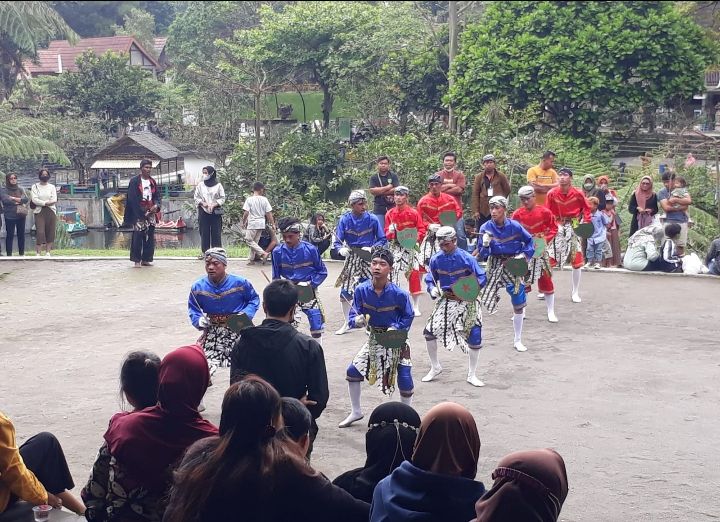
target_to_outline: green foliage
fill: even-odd
[[[0,114],[0,160],[40,159],[47,157],[50,161],[68,165],[70,161],[62,150],[56,144],[42,136],[45,130],[42,122],[21,116],[14,113],[2,110]]]
[[[178,13],[184,9],[185,2],[165,1],[96,1],[70,0],[68,1],[60,1],[46,2],[52,5],[77,33],[84,37],[110,36],[114,34],[114,26],[121,25],[126,14],[133,9],[139,9],[153,15],[159,33],[164,34]]]
[[[133,8],[124,15],[122,27],[116,25],[112,26],[116,36],[132,36],[138,41],[142,48],[155,58],[157,58],[154,48],[155,24],[155,19],[153,15],[141,9]]]
[[[90,50],[77,58],[78,71],[63,74],[54,95],[66,102],[73,111],[81,115],[94,114],[105,122],[106,129],[110,130],[139,118],[152,116],[160,100],[160,88],[158,82],[153,79],[151,73],[139,67],[129,65],[127,56],[110,52],[98,57]]]
[[[702,89],[704,71],[712,53],[702,31],[692,20],[677,13],[670,2],[523,2],[495,2],[490,4],[481,22],[468,26],[462,37],[462,46],[453,70],[456,81],[449,95],[454,107],[466,118],[477,114],[485,103],[497,97],[506,97],[510,106],[522,109],[533,103],[545,108],[545,122],[570,135],[584,138],[593,137],[601,122],[618,114],[667,105],[678,99],[686,99]]]

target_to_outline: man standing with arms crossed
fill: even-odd
[[[435,173],[442,177],[442,184],[440,188],[442,193],[452,196],[461,210],[461,214],[455,226],[458,240],[458,246],[463,249],[467,250],[467,240],[462,212],[463,206],[462,196],[466,187],[466,178],[463,172],[456,168],[457,157],[454,152],[448,151],[443,156],[443,169]]]
[[[383,155],[376,160],[377,168],[377,172],[370,177],[369,184],[369,191],[374,197],[373,213],[377,218],[382,228],[385,222],[385,215],[387,211],[395,206],[393,194],[395,187],[399,186],[399,181],[397,175],[390,170],[390,159]]]
[[[546,195],[552,189],[559,185],[558,174],[553,167],[556,155],[551,151],[546,151],[542,156],[541,162],[536,166],[530,168],[527,172],[527,179],[528,185],[532,186],[535,191],[537,204],[542,205],[546,205]]]

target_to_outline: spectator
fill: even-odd
[[[395,470],[402,462],[410,460],[421,422],[419,415],[413,408],[400,402],[389,402],[377,406],[370,416],[368,423],[368,430],[365,435],[366,459],[364,466],[346,472],[336,478],[333,483],[351,494],[355,498],[370,503],[377,483]]]
[[[591,221],[594,227],[594,231],[591,237],[587,239],[586,262],[585,268],[590,268],[601,269],[600,263],[603,259],[603,246],[607,239],[607,227],[610,220],[604,213],[600,211],[598,207],[599,203],[598,198],[591,196],[588,200],[591,212]]]
[[[311,441],[310,437],[312,422],[312,416],[306,406],[300,401],[291,397],[282,397],[282,414],[284,426],[284,433],[293,441],[301,447],[303,455],[308,456],[308,452]]]
[[[687,182],[685,178],[681,176],[675,176],[673,179],[673,189],[670,195],[676,198],[681,199],[689,197],[689,191],[687,188]],[[688,222],[690,219],[689,214],[685,211],[686,216],[688,217]]]
[[[201,254],[197,259],[204,259],[204,253],[211,247],[222,247],[222,216],[224,212],[222,207],[225,202],[225,192],[223,186],[217,179],[217,173],[213,166],[207,166],[202,169],[203,179],[196,187],[194,195],[194,200],[198,210],[198,222],[201,239]]]
[[[379,482],[374,491],[370,518],[370,522],[391,522],[413,520],[448,522],[466,522],[474,515],[474,503],[486,492],[483,483],[475,481],[480,450],[480,440],[475,422],[470,412],[461,405],[449,402],[443,402],[431,408],[423,418],[411,462],[405,461],[387,477]]]
[[[394,207],[394,188],[399,186],[399,180],[397,175],[390,170],[390,159],[384,155],[377,158],[376,162],[377,168],[377,173],[371,176],[369,183],[369,191],[374,197],[373,214],[377,217],[381,228],[385,225],[385,215],[389,209]]]
[[[661,255],[661,251],[660,246],[664,237],[663,227],[660,225],[651,225],[639,230],[629,238],[625,254],[623,260],[623,267],[632,271],[650,271],[671,272],[677,269],[677,264],[667,262]]]
[[[257,376],[250,376],[230,386],[224,396],[220,424],[220,436],[198,442],[189,449],[176,473],[164,522],[180,522],[240,520],[272,522],[295,520],[319,522],[359,522],[368,520],[368,505],[355,499],[343,490],[334,486],[322,475],[313,469],[303,457],[303,449],[288,438],[275,436],[283,426],[281,398],[272,386]]]
[[[0,189],[0,209],[5,216],[6,236],[5,243],[7,256],[12,256],[14,234],[17,234],[18,252],[19,256],[24,256],[25,246],[25,230],[29,199],[25,191],[18,183],[17,174],[13,173],[6,174],[6,183],[4,188]]]
[[[631,236],[640,229],[644,228],[652,224],[654,217],[658,211],[658,203],[657,196],[653,190],[653,184],[651,176],[643,176],[638,186],[632,195],[627,209],[632,216],[630,231]]]
[[[85,516],[88,521],[124,522],[128,520],[161,520],[165,509],[165,497],[171,481],[171,467],[194,442],[218,433],[217,428],[201,417],[197,410],[199,404],[208,387],[210,377],[207,362],[201,348],[197,346],[185,346],[171,352],[163,358],[160,368],[157,405],[140,411],[113,417],[104,436],[105,441],[94,464],[90,478],[81,495],[88,508]]]
[[[55,508],[65,507],[80,515],[85,514],[85,505],[69,492],[74,485],[62,448],[56,438],[51,433],[43,432],[30,438],[18,448],[16,444],[14,425],[10,420],[0,411],[0,513],[6,512],[18,499],[34,505],[47,504]]]
[[[705,259],[705,264],[707,267],[710,274],[715,275],[720,275],[720,237],[719,237],[712,241]]]
[[[564,461],[558,453],[550,449],[513,452],[501,459],[492,475],[494,482],[493,486],[475,505],[476,517],[472,522],[520,522],[524,521],[543,522],[556,522],[568,493],[568,480]]]
[[[682,257],[678,252],[679,249],[675,246],[681,232],[681,226],[677,223],[667,223],[664,228],[665,238],[662,245],[661,250],[662,259],[665,261],[667,268],[672,267],[671,272],[682,272]]]
[[[545,205],[546,195],[551,189],[559,185],[557,173],[553,167],[556,156],[554,152],[548,150],[543,154],[539,165],[530,168],[527,172],[527,179],[528,185],[532,186],[535,190],[536,198],[536,203],[540,205]]]
[[[689,194],[681,198],[672,196],[671,192],[674,190],[673,181],[673,175],[667,171],[662,176],[664,187],[658,192],[657,197],[659,204],[665,213],[665,224],[674,223],[680,225],[680,232],[677,238],[676,244],[678,256],[682,256],[687,243],[688,229],[688,215],[687,211],[693,200]]]
[[[246,240],[250,249],[248,264],[252,266],[257,258],[264,262],[269,258],[270,253],[264,250],[259,246],[258,241],[266,227],[266,224],[274,225],[271,205],[265,196],[265,185],[259,181],[254,183],[253,188],[253,195],[247,198],[243,206],[243,224],[246,229]]]
[[[619,216],[616,210],[616,206],[617,198],[609,194],[606,203],[606,207],[603,213],[608,217],[609,221],[607,228],[607,239],[606,243],[609,247],[609,253],[605,254],[603,262],[603,267],[617,268],[621,263],[621,250],[619,233],[620,229],[620,224]]]
[[[161,360],[155,353],[147,351],[133,351],[127,355],[122,365],[120,375],[120,387],[121,397],[129,403],[135,411],[155,406],[158,400],[159,372],[161,364]]]
[[[56,213],[57,193],[56,188],[53,184],[49,183],[50,178],[50,174],[48,170],[44,168],[39,171],[38,176],[41,181],[31,186],[31,207],[34,207],[33,212],[35,220],[36,232],[36,255],[39,256],[44,247],[45,251],[45,255],[49,257],[55,240],[57,218]]]
[[[136,268],[143,266],[151,266],[154,258],[155,244],[155,228],[159,219],[159,213],[161,205],[160,191],[156,181],[150,174],[152,170],[152,161],[144,158],[140,163],[140,174],[130,179],[128,186],[127,201],[124,218],[124,226],[129,226],[133,228],[130,252],[130,258]]]
[[[456,153],[448,151],[443,156],[443,169],[436,172],[436,174],[441,176],[442,184],[440,188],[442,193],[448,194],[454,198],[460,209],[464,209],[462,199],[464,191],[466,187],[466,178],[463,172],[456,168],[457,158]],[[463,215],[461,215],[455,225],[459,247],[467,250],[467,239],[465,231]]]
[[[597,181],[598,189],[604,194],[607,200],[611,196],[617,199],[617,194],[615,190],[609,187],[609,176],[605,175],[601,175]]]
[[[268,258],[272,257],[272,252],[275,247],[279,244],[275,230],[273,226],[267,224],[261,235],[258,241],[258,245],[263,249],[266,254],[268,254],[267,258],[262,260],[262,264],[265,265]]]
[[[594,177],[591,175],[586,175],[584,178],[582,188],[583,188],[583,192],[586,198],[594,197],[598,199],[598,210],[603,211],[606,206],[606,194],[599,188],[596,185]]]
[[[489,199],[495,196],[502,196],[508,198],[510,194],[510,186],[507,177],[496,168],[496,160],[494,155],[488,154],[483,157],[483,172],[476,176],[473,185],[472,202],[473,214],[476,221],[476,231],[486,222],[490,219]]]
[[[321,415],[327,404],[329,393],[324,355],[321,345],[314,339],[297,331],[293,324],[295,312],[298,304],[298,292],[293,283],[287,280],[276,280],[266,286],[263,292],[263,309],[266,315],[261,325],[245,329],[231,353],[231,384],[240,381],[246,374],[256,374],[266,380],[284,397],[292,397],[302,401],[309,409],[313,417],[311,433],[311,442],[315,439],[318,430],[316,419]]]
[[[323,253],[328,249],[331,243],[332,231],[325,223],[325,216],[320,213],[315,213],[310,220],[310,224],[305,234],[305,240],[313,245],[317,248],[320,255],[322,258]]]
[[[108,181],[110,176],[108,170],[106,169],[102,169],[99,177],[102,184],[103,190],[107,189],[108,185]]]

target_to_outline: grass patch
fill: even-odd
[[[305,112],[307,121],[322,120],[323,116],[321,107],[323,98],[322,92],[309,91],[311,92],[303,92],[303,96],[305,103]],[[293,105],[293,111],[291,118],[303,123],[303,104],[300,95],[296,92],[283,92],[277,94],[277,100],[280,105]],[[339,98],[335,98],[331,115],[331,119],[340,118],[354,118],[359,116],[350,108],[350,104]],[[277,107],[274,95],[267,95],[264,99],[264,112],[263,117],[277,118]],[[251,110],[242,115],[249,120],[255,116]]]
[[[81,257],[129,257],[129,250],[123,249],[57,249],[52,251],[52,254],[56,256]],[[179,257],[196,258],[199,254],[199,248],[159,248],[155,250],[155,257]],[[239,246],[235,247],[226,247],[229,257],[247,257],[249,252],[248,248],[244,246]]]

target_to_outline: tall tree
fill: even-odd
[[[142,48],[156,58],[154,47],[155,27],[155,20],[152,14],[140,9],[132,8],[123,18],[123,26],[113,26],[116,35],[131,36],[135,38],[140,44]]]

